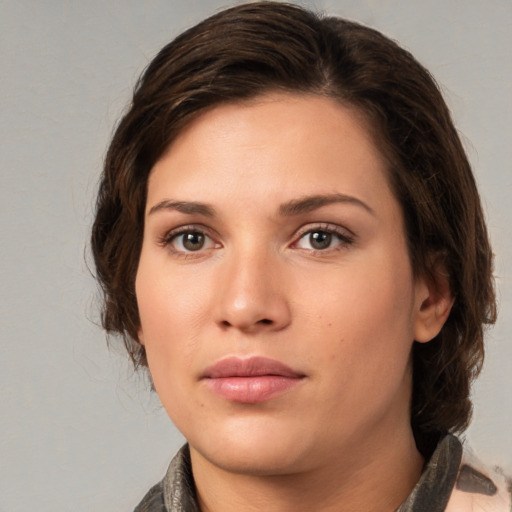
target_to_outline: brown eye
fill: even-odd
[[[188,233],[182,234],[183,238],[182,244],[185,249],[191,251],[196,251],[202,249],[204,245],[205,241],[205,237],[202,233],[196,232],[192,232]]]
[[[174,251],[184,253],[191,252],[195,252],[214,247],[215,245],[212,239],[203,232],[194,230],[183,231],[172,236],[168,244],[172,247]]]
[[[330,247],[332,242],[332,234],[328,232],[322,231],[317,231],[309,233],[309,242],[312,248],[316,250],[320,250],[325,249]]]

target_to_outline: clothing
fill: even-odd
[[[409,496],[395,512],[512,512],[512,481],[496,470],[492,471],[483,467],[471,454],[468,450],[464,450],[460,441],[454,435],[446,435],[439,443],[425,468],[420,479]],[[189,445],[185,445],[173,459],[163,480],[152,488],[133,512],[200,512],[196,497],[190,462]]]

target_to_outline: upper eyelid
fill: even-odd
[[[305,234],[315,230],[320,231],[325,231],[330,232],[341,235],[344,235],[351,238],[355,238],[355,233],[351,230],[343,226],[337,224],[326,222],[321,222],[317,223],[310,223],[299,228],[295,233],[295,238],[303,236]]]
[[[191,224],[187,224],[174,227],[164,230],[167,235],[179,234],[185,232],[200,232],[206,234],[212,233],[215,231],[210,228],[202,224],[192,223]]]
[[[157,239],[159,243],[164,244],[170,243],[173,239],[185,233],[190,232],[198,232],[214,240],[214,242],[217,237],[215,231],[201,224],[185,224],[187,225],[177,226],[177,227],[164,230],[162,233],[157,235]]]

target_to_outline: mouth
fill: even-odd
[[[244,359],[237,357],[229,357],[219,361],[205,370],[201,376],[201,378],[212,392],[229,401],[249,404],[264,402],[293,388],[305,378],[304,374],[296,371],[281,362],[272,359],[261,357],[253,357]]]

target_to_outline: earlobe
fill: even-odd
[[[143,332],[141,327],[139,327],[137,331],[137,341],[138,341],[140,345],[144,346],[144,339]]]
[[[416,288],[416,309],[414,327],[414,340],[423,343],[430,341],[438,335],[449,316],[454,302],[454,298],[451,290],[449,277],[444,268],[444,265],[435,265],[431,275],[419,279]]]

